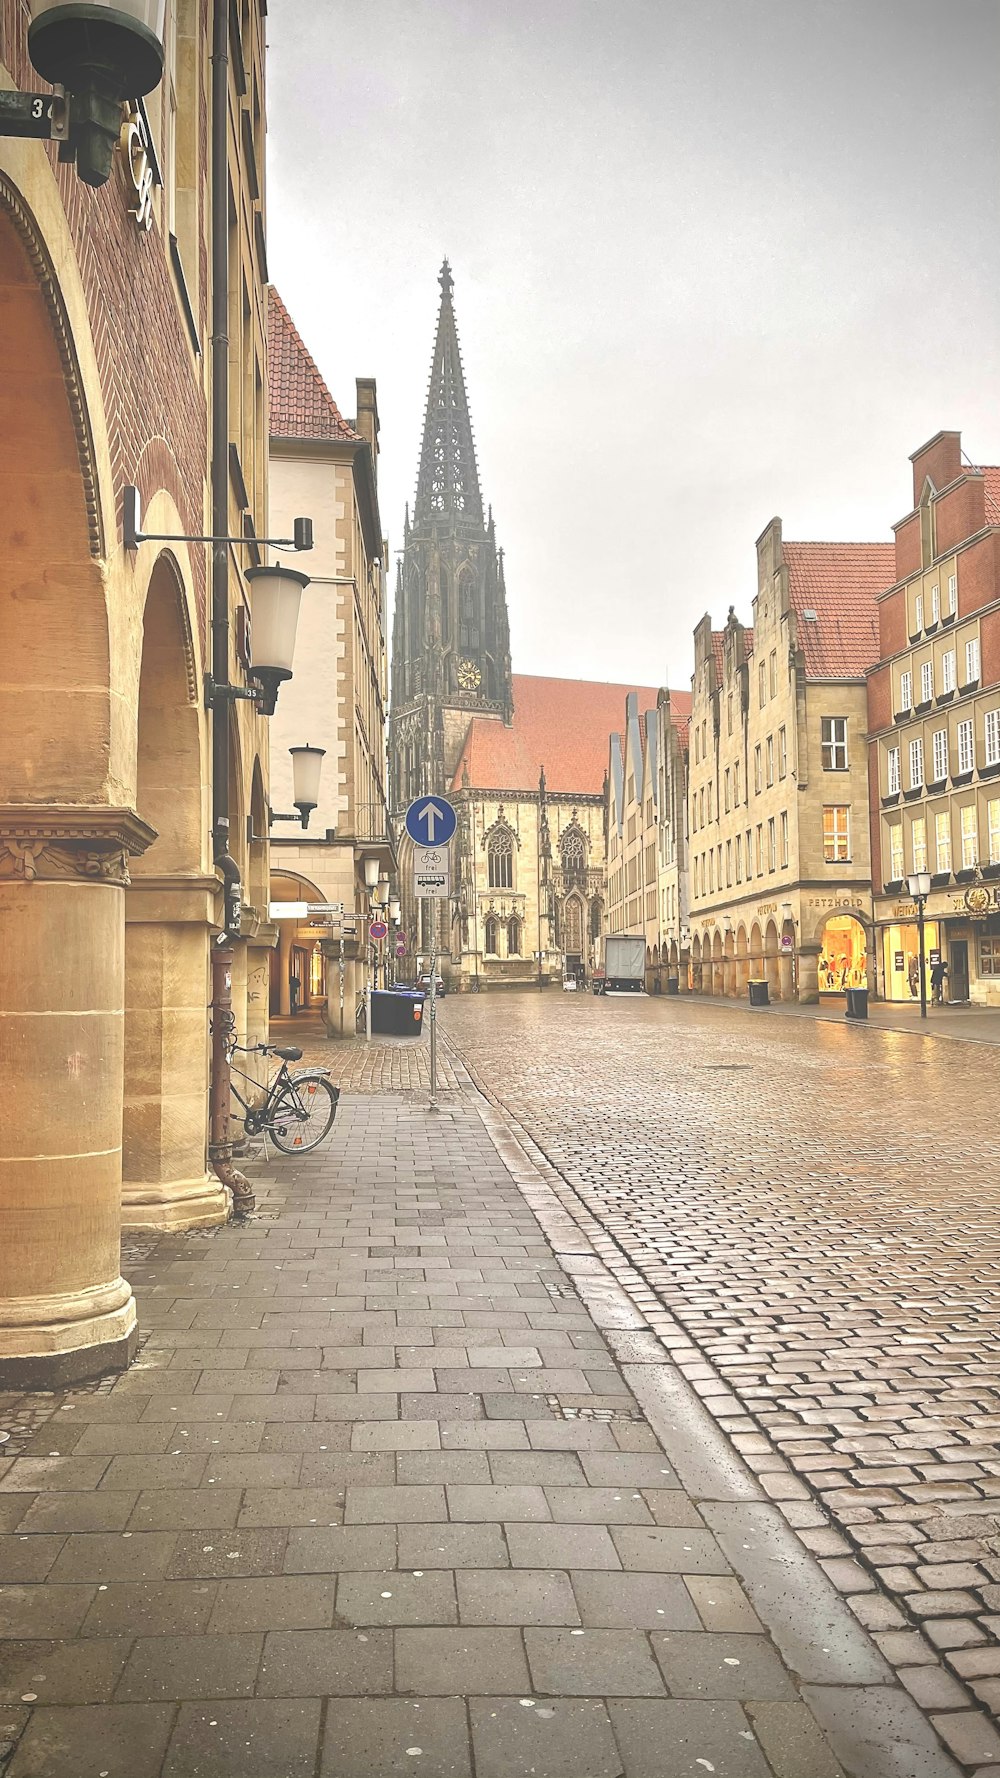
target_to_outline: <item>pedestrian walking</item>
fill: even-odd
[[[943,1005],[943,996],[945,983],[948,975],[948,967],[944,959],[940,959],[932,965],[930,980],[934,1005]]]
[[[300,987],[300,979],[296,973],[292,973],[289,979],[290,999],[290,1010],[293,1015],[297,1013]]]

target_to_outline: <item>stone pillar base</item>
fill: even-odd
[[[129,1285],[120,1277],[115,1284],[56,1297],[33,1297],[9,1300],[2,1305],[0,1324],[0,1386],[12,1388],[53,1389],[127,1367],[134,1354],[137,1340],[136,1305]]]
[[[225,1189],[216,1175],[207,1173],[198,1178],[153,1184],[124,1183],[122,1191],[122,1229],[146,1229],[166,1232],[221,1225],[229,1219],[229,1200]]]

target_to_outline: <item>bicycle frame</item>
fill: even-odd
[[[296,1077],[291,1074],[286,1061],[282,1059],[281,1064],[273,1080],[269,1083],[263,1100],[255,1106],[245,1099],[231,1078],[231,1092],[243,1108],[246,1133],[251,1136],[272,1127],[277,1109],[284,1096],[286,1089],[290,1089],[299,1109],[304,1115],[305,1109],[295,1095]],[[244,1069],[234,1068],[231,1059],[231,1070],[253,1086],[259,1085]],[[245,1054],[259,1053],[234,1044],[233,1054],[238,1050]],[[319,1067],[310,1069],[308,1073],[326,1075],[330,1071]]]

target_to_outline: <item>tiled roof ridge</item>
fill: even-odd
[[[270,399],[270,429],[272,436],[291,438],[337,439],[361,443],[361,435],[346,421],[275,286],[269,286],[268,334]]]

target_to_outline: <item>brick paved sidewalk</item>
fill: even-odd
[[[0,1470],[0,1768],[10,1778],[534,1778],[840,1778],[951,1778],[957,1769],[812,1558],[800,1548],[524,1153],[474,1095],[455,1093],[436,1119],[416,1100],[344,1099],[329,1151],[280,1163],[257,1182],[262,1213],[247,1228],[152,1240],[130,1251],[146,1343],[127,1376],[57,1397],[20,1398],[21,1436]]]

